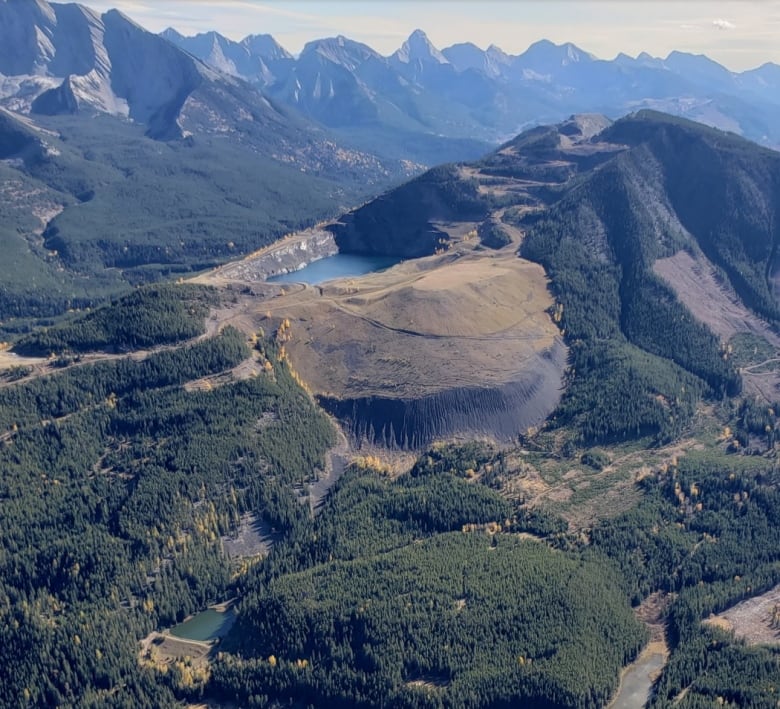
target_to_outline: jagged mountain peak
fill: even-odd
[[[341,64],[350,70],[354,70],[364,62],[370,59],[376,59],[384,61],[381,55],[367,45],[347,38],[342,35],[315,40],[306,44],[301,54],[301,58],[315,53],[337,64]]]
[[[114,8],[105,12],[102,16],[103,22],[112,21],[118,22],[120,21],[132,26],[134,29],[151,35],[152,34],[141,25],[123,12]]]
[[[243,66],[248,60],[249,54],[245,47],[214,31],[199,33],[194,36],[186,37],[174,30],[165,30],[160,36],[190,53],[210,66],[230,75],[240,76],[242,73],[238,66]]]
[[[237,42],[213,31],[190,36],[184,36],[175,31],[163,32],[162,36],[207,64],[226,74],[238,77],[265,88],[287,74],[289,66],[295,59],[269,35],[250,35]]]
[[[166,39],[175,43],[185,38],[186,37],[171,26],[160,32],[160,36]]]
[[[284,60],[293,59],[293,56],[269,34],[253,34],[245,37],[240,43],[249,50],[252,55],[259,57],[264,60]]]
[[[430,41],[425,32],[420,29],[416,29],[396,52],[391,57],[396,61],[405,64],[419,61],[425,63],[433,62],[440,64],[447,64],[449,63],[445,55],[436,48]]]
[[[456,44],[444,49],[442,53],[457,71],[461,72],[471,69],[481,71],[491,78],[501,77],[505,68],[511,64],[511,57],[493,43],[485,50],[470,42]]]
[[[216,44],[237,44],[214,30],[189,36],[183,35],[173,28],[167,28],[158,35],[172,42],[177,45],[181,45],[184,42],[206,46],[212,46]]]
[[[573,64],[594,61],[595,57],[569,42],[558,45],[547,39],[542,39],[532,44],[518,59],[523,65],[535,64],[542,68],[556,68]],[[529,66],[535,69],[537,67]]]

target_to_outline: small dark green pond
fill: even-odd
[[[235,620],[235,613],[232,608],[222,612],[212,609],[208,609],[177,625],[170,629],[171,635],[184,639],[206,642],[223,637],[231,628]]]

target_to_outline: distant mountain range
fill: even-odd
[[[174,139],[190,133],[228,135],[265,154],[312,173],[348,168],[370,183],[408,174],[423,165],[474,158],[529,126],[562,120],[574,113],[596,112],[615,118],[644,107],[660,110],[728,130],[773,148],[780,144],[780,65],[770,64],[736,74],[704,56],[673,52],[663,60],[643,53],[634,58],[622,53],[612,61],[601,60],[572,44],[557,45],[541,39],[519,55],[510,55],[493,45],[484,50],[469,42],[437,50],[422,30],[417,30],[388,58],[366,45],[341,36],[310,41],[296,58],[268,34],[250,35],[238,43],[212,31],[187,38],[172,28],[154,36],[114,9],[101,15],[81,5],[48,3],[43,0],[2,0],[0,8],[0,105],[14,111],[48,114],[104,112],[141,122],[151,138]]]
[[[559,45],[542,39],[519,55],[509,55],[493,44],[484,51],[470,42],[438,50],[421,30],[416,30],[397,51],[387,58],[365,45],[342,36],[310,41],[296,59],[269,35],[251,35],[237,43],[213,32],[186,37],[169,28],[161,35],[217,69],[242,78],[305,115],[337,131],[362,131],[383,146],[401,131],[500,142],[530,125],[560,120],[574,113],[597,112],[613,117],[644,108],[658,109],[727,130],[772,147],[780,146],[780,66],[770,63],[743,73],[732,72],[706,56],[673,51],[663,60],[642,52],[635,58],[622,53],[611,61],[602,60],[570,43]]]
[[[240,142],[248,150],[312,173],[338,177],[350,172],[364,184],[404,175],[409,170],[396,162],[356,150],[301,114],[271,100],[219,66],[213,68],[167,40],[144,29],[115,9],[101,15],[81,5],[49,3],[42,0],[4,0],[0,7],[0,104],[9,110],[34,115],[91,115],[97,112],[130,119],[144,126],[148,137],[164,140],[179,139],[192,135],[211,135]],[[248,44],[253,52],[267,52],[262,41]]]
[[[251,35],[237,43],[213,32],[188,38],[170,30],[154,35],[114,9],[101,15],[83,6],[32,0],[0,0],[0,244],[7,264],[0,287],[0,322],[13,315],[47,315],[139,282],[208,267],[261,246],[290,231],[334,215],[435,164],[474,160],[529,125],[557,121],[585,110],[616,117],[647,105],[718,126],[773,147],[780,145],[780,66],[768,64],[749,72],[733,73],[705,57],[674,52],[662,60],[643,54],[604,62],[571,44],[536,43],[519,56],[462,43],[439,51],[418,29],[388,58],[367,46],[341,36],[313,41],[295,58],[268,35]]]

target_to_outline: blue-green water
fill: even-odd
[[[304,268],[297,271],[268,278],[268,282],[287,282],[306,283],[314,285],[333,279],[354,276],[358,276],[377,271],[383,270],[397,263],[398,259],[393,257],[379,256],[369,256],[349,254],[338,254],[314,261]]]
[[[170,631],[171,635],[185,639],[207,642],[225,636],[235,620],[235,613],[232,608],[222,612],[213,609],[209,609],[194,616],[188,620],[173,627]]]

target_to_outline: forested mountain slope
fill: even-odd
[[[137,641],[155,627],[169,625],[211,602],[223,600],[231,577],[230,559],[223,555],[220,537],[237,528],[242,513],[268,509],[267,522],[283,530],[287,516],[302,508],[292,495],[292,485],[312,476],[334,436],[330,423],[313,405],[276,356],[273,343],[261,339],[253,350],[242,333],[229,326],[214,336],[192,341],[187,336],[204,332],[204,303],[214,303],[215,294],[186,286],[142,290],[89,318],[58,330],[59,336],[81,350],[98,346],[108,323],[124,317],[125,343],[178,344],[133,358],[126,354],[95,363],[59,360],[45,376],[30,376],[23,370],[3,379],[0,389],[0,514],[4,521],[0,544],[0,655],[3,664],[0,698],[2,706],[173,706],[175,702],[168,680],[139,665]],[[145,311],[146,316],[132,320],[132,314]]]
[[[158,707],[208,701],[272,707],[301,703],[325,706],[498,707],[527,703],[551,709],[604,707],[619,689],[621,667],[634,662],[648,638],[648,617],[669,659],[648,701],[656,709],[710,705],[771,707],[780,688],[775,649],[750,646],[702,620],[779,583],[778,406],[773,399],[754,399],[750,375],[773,363],[778,155],[729,135],[658,114],[640,113],[613,124],[595,115],[524,133],[478,163],[443,166],[359,208],[331,228],[344,248],[401,255],[433,254],[374,277],[372,292],[361,279],[283,290],[272,283],[222,283],[222,292],[184,284],[142,289],[16,341],[16,352],[55,357],[5,370],[0,381],[0,667],[0,702],[9,706]],[[419,339],[408,323],[422,303],[457,304],[482,314],[478,324],[438,309],[429,315],[431,340],[444,345],[454,333],[484,357],[480,327],[494,326],[505,313],[517,280],[531,269],[543,290],[545,269],[552,297],[533,315],[566,338],[571,358],[562,401],[546,427],[525,432],[519,445],[434,444],[416,460],[371,447],[350,466],[333,467],[336,430],[303,387],[295,365],[295,306],[311,325],[297,345],[329,351],[322,298],[365,321],[368,347],[372,325]],[[233,630],[218,642],[178,644],[163,632],[189,614],[235,598]],[[684,268],[719,279],[711,297],[727,300],[732,320],[719,322],[695,309],[697,293],[680,287]],[[14,124],[9,144],[28,161],[69,144],[22,123]],[[232,558],[227,552],[249,528],[259,539]],[[497,336],[485,362],[511,351]],[[393,211],[411,218],[386,234]],[[325,492],[314,505],[313,481]],[[426,373],[418,389],[438,383]],[[399,273],[410,281],[393,288]],[[344,438],[338,456],[350,455]]]
[[[43,0],[8,0],[0,3],[0,242],[6,255],[0,288],[0,323],[12,317],[47,316],[89,304],[133,284],[209,267],[234,255],[250,252],[294,230],[333,215],[420,169],[416,163],[380,156],[370,147],[364,150],[295,111],[272,100],[247,83],[211,67],[158,35],[148,32],[117,11],[100,14],[78,4],[47,3]]]
[[[531,129],[476,163],[441,166],[347,214],[331,228],[342,250],[410,257],[446,249],[458,250],[461,243],[450,227],[457,222],[476,224],[482,238],[504,234],[498,245],[517,242],[521,256],[544,265],[556,303],[553,313],[571,347],[570,384],[555,420],[558,424],[577,420],[584,440],[603,441],[650,434],[665,438],[676,436],[691,416],[699,397],[733,395],[741,389],[740,377],[728,355],[726,339],[690,311],[701,294],[682,291],[657,265],[678,254],[689,253],[692,267],[714,273],[733,300],[767,330],[778,322],[778,301],[775,294],[780,196],[780,154],[723,132],[661,114],[643,111],[611,124],[600,116],[578,116],[560,125]]]
[[[13,316],[51,315],[96,302],[99,298],[133,284],[206,267],[268,243],[290,231],[332,214],[338,205],[355,198],[355,182],[327,182],[258,154],[248,155],[239,144],[205,136],[192,141],[157,142],[143,135],[141,128],[109,116],[91,118],[86,122],[76,117],[49,117],[33,122],[3,111],[0,140],[6,158],[0,165],[0,188],[3,193],[0,235],[6,257],[0,289],[0,321]]]

